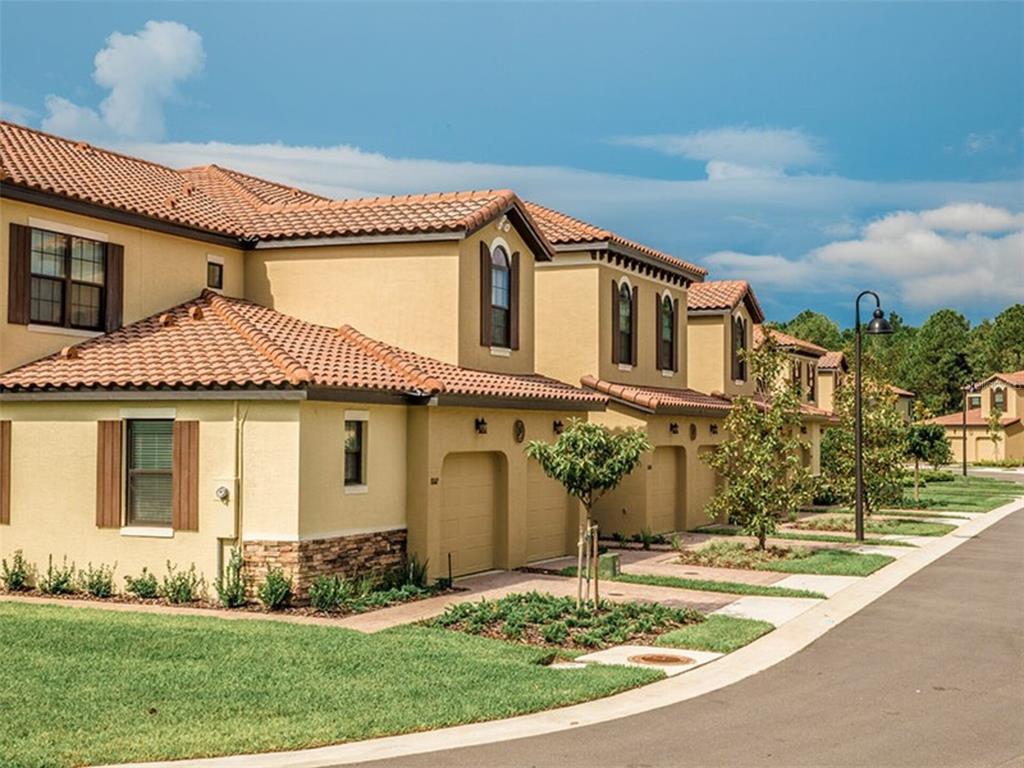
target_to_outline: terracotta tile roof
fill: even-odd
[[[845,354],[841,351],[828,351],[818,360],[818,370],[846,369]]]
[[[0,182],[20,186],[246,240],[396,234],[409,235],[472,231],[506,212],[525,225],[538,252],[550,257],[552,250],[520,200],[511,190],[486,190],[341,200],[334,200],[215,165],[177,170],[0,120]]]
[[[375,341],[346,325],[338,329],[312,324],[253,303],[206,291],[194,300],[0,375],[0,391],[98,388],[330,387],[355,390],[375,390],[402,394],[475,396],[532,401],[576,403],[601,409],[604,397],[542,376],[497,374],[461,368]]]
[[[12,184],[195,228],[233,236],[242,236],[241,227],[212,199],[189,183],[187,179],[171,168],[41,132],[0,120],[0,182],[6,185]]]
[[[736,308],[742,301],[746,301],[750,312],[756,323],[763,321],[764,314],[751,287],[747,281],[737,280],[718,280],[693,283],[688,290],[687,306],[689,311],[720,310],[731,310]]]
[[[914,393],[908,390],[899,387],[894,385],[889,385],[890,391],[897,395],[901,396],[910,397],[915,397]]]
[[[989,377],[983,384],[985,384],[994,379],[998,379],[1016,387],[1024,387],[1024,370],[1012,372],[1004,372],[996,373]]]
[[[589,375],[580,379],[583,386],[615,399],[654,412],[695,411],[708,411],[723,413],[731,410],[732,404],[730,400],[722,396],[705,394],[691,389],[647,387],[613,383]]]
[[[556,245],[571,245],[591,243],[608,243],[636,251],[652,259],[684,272],[691,278],[701,279],[707,274],[707,270],[699,266],[621,236],[609,230],[601,228],[565,214],[532,202],[526,202],[526,206],[548,241]]]
[[[962,411],[958,411],[925,420],[925,423],[932,423],[941,425],[947,427],[957,427],[963,424],[964,415]],[[988,427],[988,420],[982,417],[982,412],[980,407],[967,410],[967,425],[977,427],[981,426]],[[1004,416],[1000,420],[1000,425],[1004,427],[1008,426],[1020,420],[1018,417]]]
[[[755,347],[759,347],[764,341],[766,333],[770,333],[777,344],[783,347],[791,347],[801,351],[814,355],[825,355],[829,351],[820,346],[791,335],[782,332],[777,329],[765,329],[761,324],[755,325],[753,334]]]

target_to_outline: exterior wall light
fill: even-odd
[[[669,424],[669,432],[674,435],[679,434],[679,426],[677,422],[673,422]]]
[[[719,429],[717,424],[711,424],[710,427],[710,433],[713,435],[717,435],[719,430]]]
[[[481,434],[487,434],[488,428],[487,422],[485,418],[480,417],[475,419],[474,424],[475,429],[476,433]]]
[[[554,420],[552,426],[554,434],[559,435],[564,431],[564,423],[560,420]]]

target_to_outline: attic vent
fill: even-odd
[[[168,196],[165,200],[164,206],[170,209],[174,209],[177,204],[177,199],[173,196]]]
[[[159,324],[163,327],[170,326],[174,324],[174,317],[169,313],[164,313],[159,316]]]
[[[197,321],[203,319],[203,312],[200,306],[192,306],[189,310],[189,314],[190,318]]]
[[[73,346],[66,346],[61,349],[60,354],[60,358],[68,360],[78,359],[79,355],[77,348]]]
[[[195,185],[190,182],[186,182],[182,187],[182,191],[183,195],[187,196],[191,196],[195,189]]]

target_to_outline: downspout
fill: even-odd
[[[244,468],[244,425],[247,417],[248,407],[241,411],[239,401],[235,400],[233,404],[233,418],[235,443],[234,458],[235,496],[235,517],[236,547],[241,551],[243,538],[242,534],[243,518],[243,490]]]

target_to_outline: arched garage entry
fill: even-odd
[[[499,548],[503,543],[500,529],[505,501],[503,478],[505,461],[504,456],[495,452],[451,453],[443,461],[441,479],[442,492],[440,549],[442,571],[447,571],[447,557],[451,554],[452,574],[458,576],[494,569],[499,559]]]
[[[651,459],[651,468],[648,473],[649,493],[649,504],[648,519],[653,533],[667,533],[683,529],[685,524],[686,489],[685,448],[669,446],[663,446],[655,449]]]

